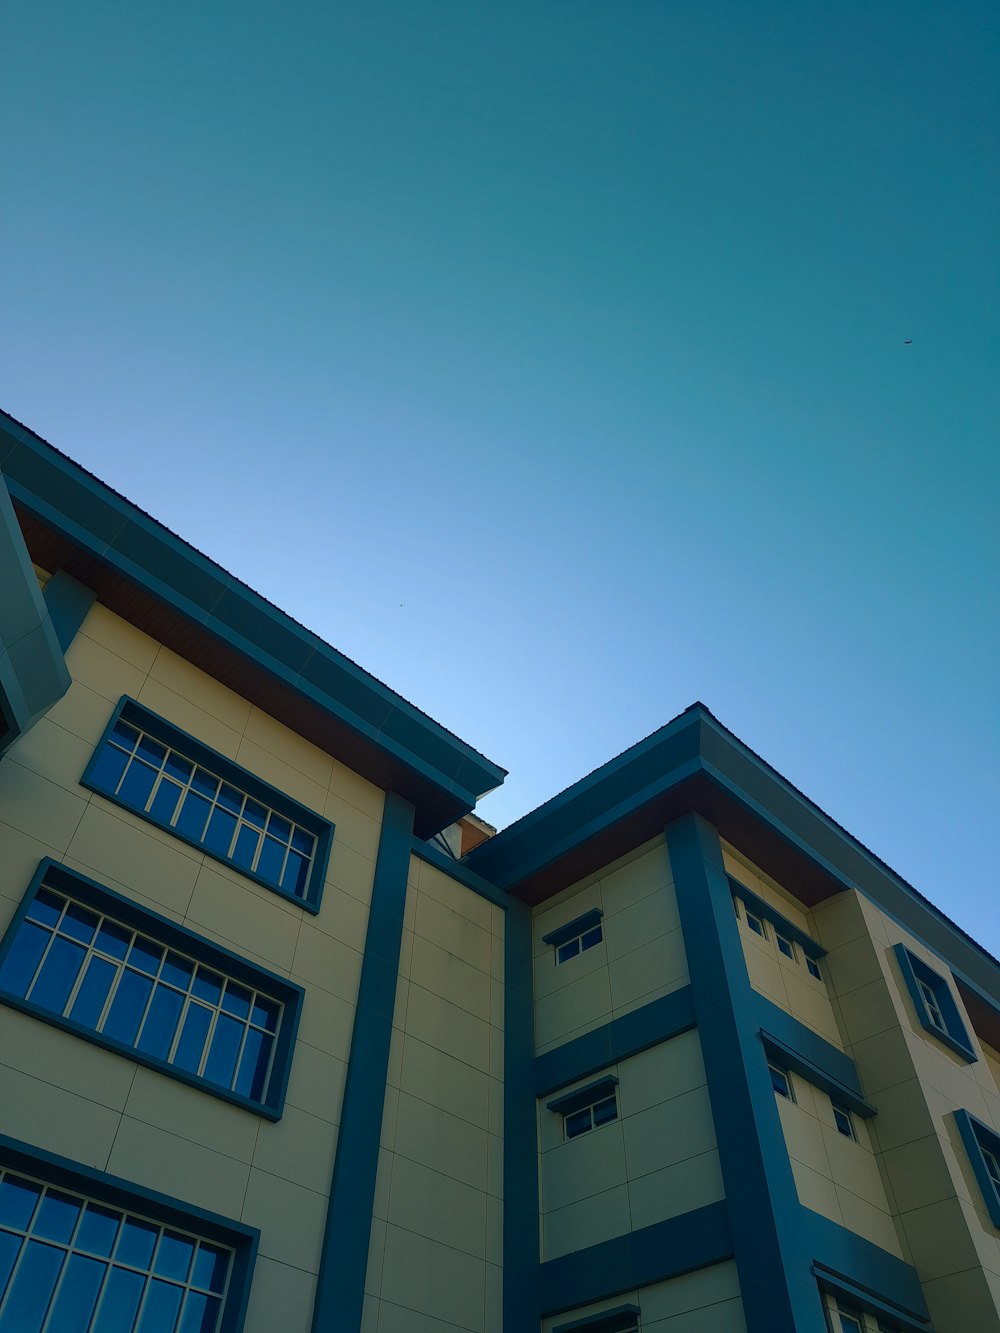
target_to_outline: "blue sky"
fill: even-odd
[[[0,359],[3,406],[512,772],[479,813],[503,826],[700,698],[736,733],[994,952],[1000,951],[996,898],[997,621],[998,217],[996,64],[1000,13],[989,3],[811,3],[381,0],[333,5],[16,3],[5,21]]]

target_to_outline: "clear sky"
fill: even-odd
[[[4,17],[0,335],[1,405],[512,772],[479,813],[502,827],[701,698],[731,729],[994,952],[1000,951],[996,865],[998,370],[998,8],[991,1],[871,0],[362,0],[303,4],[15,0]]]

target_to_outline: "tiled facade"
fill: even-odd
[[[1000,1332],[1000,976],[991,957],[698,706],[461,858],[462,821],[505,774],[15,422],[0,417],[0,1229],[0,1333],[326,1333],[357,1328],[367,1333],[615,1333]],[[148,771],[148,809],[86,776],[122,702],[197,749],[203,773],[220,772],[216,823],[191,836],[197,793],[184,819],[166,800],[167,769]],[[287,820],[317,831],[316,884],[296,896],[243,869],[225,802],[245,799],[250,840]],[[113,1007],[127,975],[138,1000]]]

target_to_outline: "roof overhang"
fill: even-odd
[[[810,907],[848,888],[857,888],[946,958],[960,983],[994,1014],[1000,1006],[1000,977],[995,960],[955,924],[732,734],[699,702],[649,736],[472,851],[466,859],[468,867],[529,904],[538,904],[662,833],[670,822],[693,811],[707,818],[723,836]]]
[[[507,773],[26,428],[0,412],[0,461],[32,561],[52,572],[63,570],[94,591],[104,605],[381,787],[393,790],[415,805],[417,835],[427,838],[469,812],[481,796],[501,784]]]

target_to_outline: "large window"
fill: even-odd
[[[137,812],[191,844],[275,890],[315,910],[318,906],[333,829],[326,821],[127,698],[122,701],[82,779],[83,784]]]
[[[966,1061],[975,1062],[977,1058],[970,1038],[945,976],[936,971],[902,945],[896,944],[894,951],[903,978],[921,1026]]]
[[[253,1230],[157,1196],[8,1140],[0,1140],[0,1333],[228,1333],[240,1324],[257,1237]]]
[[[272,1116],[279,1115],[301,995],[301,990],[52,862],[44,862],[0,949],[0,997],[105,1045]]]

